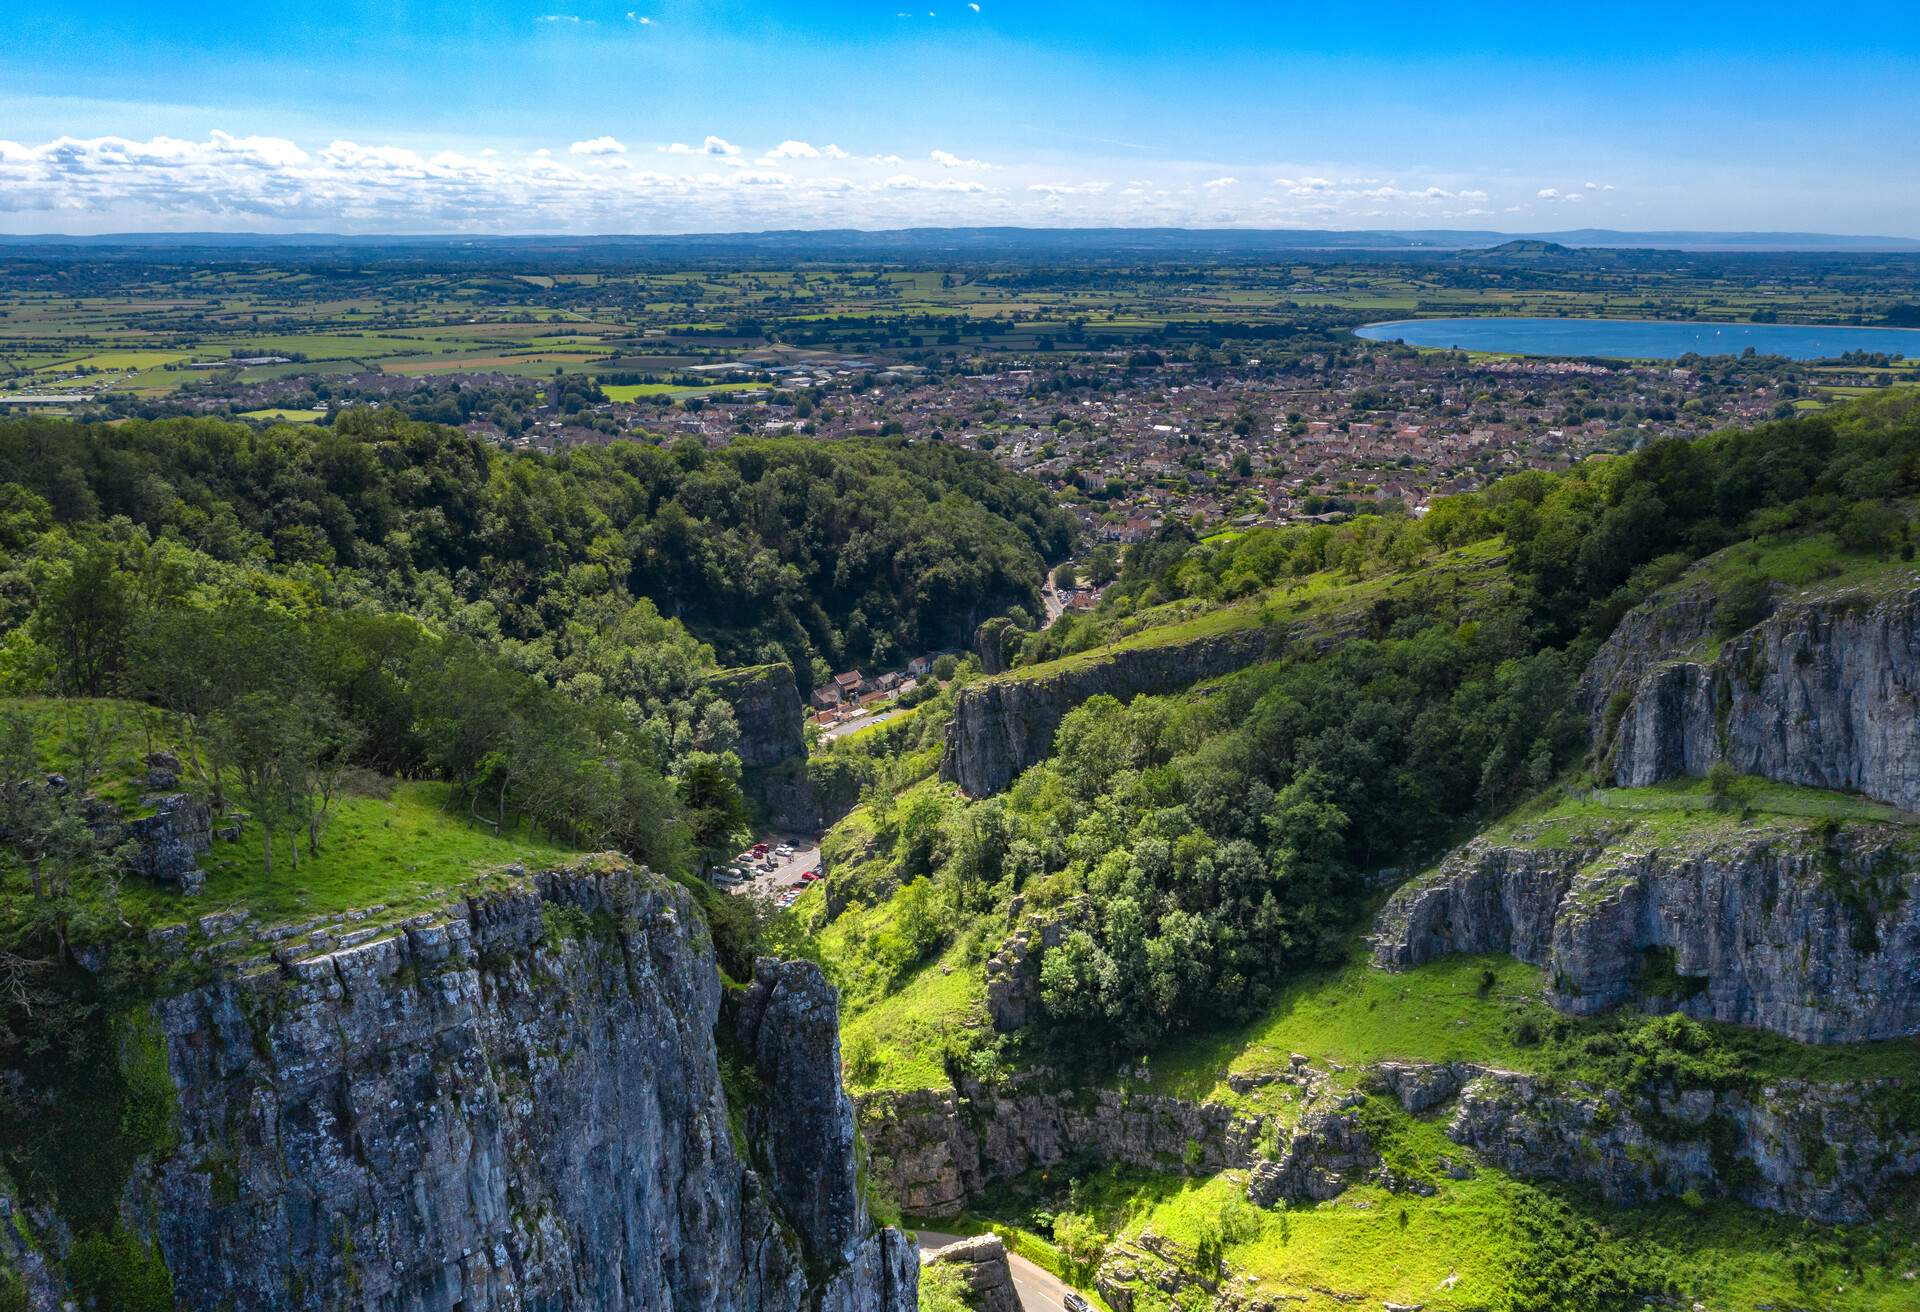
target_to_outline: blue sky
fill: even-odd
[[[324,4],[7,0],[9,40],[0,45],[0,230],[676,231],[927,223],[1135,224],[1546,229],[1586,226],[1802,229],[1920,235],[1920,31],[1898,6],[1433,4],[1151,3],[1146,0],[928,0],[909,10],[895,0],[626,0],[490,5],[339,0]]]

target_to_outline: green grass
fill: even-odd
[[[1257,1292],[1312,1312],[1392,1302],[1446,1312],[1510,1306],[1528,1247],[1517,1224],[1519,1207],[1540,1192],[1484,1167],[1472,1180],[1442,1180],[1431,1198],[1358,1184],[1333,1201],[1264,1212],[1245,1202],[1242,1172],[1186,1183],[1113,1179],[1096,1200],[1129,1239],[1148,1229],[1191,1250],[1217,1243],[1230,1271],[1257,1281]],[[1556,1195],[1569,1203],[1575,1216],[1596,1227],[1600,1248],[1582,1250],[1581,1259],[1608,1267],[1625,1261],[1626,1245],[1637,1246],[1657,1277],[1677,1287],[1681,1308],[1698,1301],[1713,1309],[1808,1308],[1876,1312],[1913,1308],[1916,1286],[1903,1275],[1920,1255],[1911,1221],[1889,1220],[1852,1230],[1807,1224],[1726,1201],[1692,1206],[1678,1201],[1628,1210],[1609,1209],[1576,1196]],[[1168,1305],[1149,1295],[1135,1306],[1142,1312]],[[1414,1155],[1432,1160],[1432,1146],[1419,1142]]]
[[[1910,587],[1920,579],[1920,566],[1891,557],[1845,550],[1831,532],[1800,532],[1755,538],[1719,552],[1699,563],[1675,586],[1683,588],[1700,580],[1712,587],[1749,573],[1758,573],[1791,589],[1817,589],[1822,595],[1859,587],[1888,588]]]
[[[430,782],[375,782],[381,795],[351,795],[340,800],[317,857],[302,851],[298,870],[292,866],[291,832],[277,834],[273,876],[263,873],[263,834],[258,824],[248,822],[238,842],[218,840],[199,862],[208,875],[203,891],[192,899],[134,877],[123,882],[119,895],[128,913],[151,925],[178,923],[220,909],[247,909],[263,920],[295,919],[385,903],[396,914],[438,903],[448,891],[485,872],[518,862],[534,869],[565,860],[574,850],[524,833],[496,836],[490,828],[469,821],[462,810],[448,808],[448,786]],[[146,738],[141,729],[143,719],[153,719],[157,744],[171,744],[178,738],[151,709],[112,699],[20,698],[0,702],[0,709],[29,716],[43,765],[49,770],[72,759],[61,743],[98,715],[107,726],[105,764],[89,791],[129,815],[141,814],[146,793]],[[7,884],[24,883],[24,875],[10,875]]]
[[[1589,1041],[1630,1032],[1647,1020],[1630,1006],[1593,1018],[1564,1017],[1545,1004],[1543,972],[1505,955],[1450,956],[1401,973],[1377,970],[1358,947],[1348,965],[1306,976],[1286,987],[1274,1005],[1253,1022],[1193,1035],[1162,1047],[1152,1058],[1147,1089],[1191,1099],[1243,1104],[1286,1095],[1289,1085],[1237,1095],[1227,1085],[1228,1074],[1285,1070],[1293,1052],[1308,1055],[1318,1067],[1334,1061],[1347,1068],[1340,1082],[1355,1083],[1367,1065],[1384,1061],[1467,1062],[1607,1085],[1618,1072],[1608,1057],[1597,1056]],[[1747,1077],[1756,1082],[1789,1078],[1836,1082],[1887,1077],[1920,1079],[1920,1039],[1811,1046],[1745,1027],[1702,1022]]]
[[[1188,643],[1265,626],[1332,632],[1359,617],[1378,601],[1414,596],[1447,581],[1474,592],[1495,588],[1504,580],[1505,546],[1497,539],[1488,539],[1439,554],[1429,560],[1407,568],[1359,578],[1340,570],[1326,570],[1276,584],[1253,597],[1221,605],[1197,597],[1162,603],[1125,617],[1105,617],[1113,627],[1100,645],[994,676],[995,681],[1014,682],[1044,679],[1063,672],[1100,664],[1116,653]]]
[[[677,397],[713,393],[723,393],[769,389],[773,384],[766,382],[749,382],[733,384],[688,385],[662,384],[605,384],[601,389],[611,401],[630,402],[640,397],[662,395]]]
[[[943,1056],[948,1037],[985,1026],[985,988],[979,965],[966,962],[963,954],[949,954],[918,969],[902,987],[843,1022],[843,1044],[848,1052],[871,1046],[873,1066],[849,1072],[848,1089],[855,1094],[879,1090],[903,1091],[944,1087],[948,1083]]]
[[[1626,845],[1638,850],[1650,845],[1699,844],[1767,830],[1795,836],[1811,827],[1805,821],[1829,820],[1920,827],[1920,816],[1860,795],[1747,777],[1736,786],[1746,791],[1740,804],[1719,804],[1705,779],[1683,778],[1635,788],[1596,789],[1582,793],[1547,796],[1521,807],[1484,831],[1491,840],[1540,850],[1607,839],[1609,846]]]
[[[1400,975],[1376,969],[1357,956],[1341,968],[1313,973],[1287,986],[1273,1006],[1252,1023],[1177,1040],[1153,1055],[1149,1088],[1193,1099],[1234,1100],[1225,1080],[1229,1073],[1285,1070],[1292,1052],[1307,1054],[1320,1067],[1333,1060],[1350,1067],[1391,1059],[1443,1062],[1468,1060],[1524,1070],[1536,1056],[1514,1043],[1512,1031],[1521,1018],[1545,1026],[1554,1015],[1542,999],[1543,981],[1539,970],[1507,956],[1448,957]],[[1495,982],[1485,998],[1481,993],[1484,972],[1492,971]]]
[[[240,413],[240,418],[306,423],[314,422],[325,416],[325,411],[313,409],[268,408]]]
[[[346,798],[326,831],[319,856],[302,855],[297,871],[291,866],[289,835],[278,835],[273,875],[262,869],[263,831],[250,822],[237,842],[217,841],[201,864],[209,873],[203,893],[190,900],[157,888],[128,883],[123,895],[145,907],[154,924],[178,922],[219,909],[246,909],[262,920],[288,920],[384,904],[394,916],[437,904],[448,891],[485,872],[519,862],[534,870],[567,859],[572,849],[522,835],[501,838],[446,807],[448,787],[438,783],[412,782],[396,784],[390,796]]]

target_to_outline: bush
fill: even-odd
[[[69,1279],[80,1302],[105,1312],[174,1312],[173,1281],[156,1248],[123,1231],[108,1236],[90,1235],[77,1241],[67,1262]]]
[[[1750,573],[1738,577],[1723,588],[1714,608],[1714,626],[1718,635],[1724,638],[1743,632],[1766,619],[1772,611],[1772,589],[1769,580],[1756,573]]]

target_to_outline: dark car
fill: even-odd
[[[1076,1293],[1069,1293],[1064,1296],[1063,1303],[1066,1312],[1093,1312],[1092,1308],[1086,1299]]]

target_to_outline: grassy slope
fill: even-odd
[[[319,856],[302,855],[297,872],[288,865],[289,844],[279,837],[273,876],[262,873],[262,831],[250,824],[238,842],[218,842],[201,863],[209,876],[201,895],[188,901],[156,888],[128,885],[123,895],[145,906],[154,924],[180,921],[225,908],[245,908],[265,920],[286,920],[383,904],[392,915],[434,904],[449,890],[482,873],[516,862],[534,870],[565,859],[570,849],[527,835],[494,836],[490,830],[472,825],[459,811],[448,811],[445,784],[401,783],[388,795],[347,798],[325,834]]]
[[[1465,1180],[1440,1179],[1433,1197],[1390,1192],[1371,1184],[1357,1185],[1332,1202],[1273,1211],[1256,1210],[1244,1201],[1245,1177],[1240,1171],[1197,1182],[1112,1180],[1104,1192],[1104,1218],[1131,1237],[1146,1229],[1191,1248],[1224,1237],[1223,1258],[1235,1273],[1255,1280],[1259,1294],[1289,1296],[1288,1306],[1315,1312],[1393,1302],[1444,1312],[1510,1306],[1515,1266],[1524,1260],[1524,1245],[1515,1227],[1515,1206],[1530,1190],[1492,1169]],[[1920,1256],[1912,1222],[1893,1219],[1848,1234],[1731,1204],[1692,1206],[1679,1201],[1621,1211],[1573,1198],[1574,1209],[1641,1252],[1680,1293],[1679,1307],[1698,1300],[1713,1309],[1800,1308],[1886,1312],[1915,1306],[1915,1284],[1903,1275]],[[1402,1146],[1409,1163],[1431,1162],[1446,1150],[1437,1125],[1408,1120]],[[1143,1312],[1160,1305],[1147,1298],[1139,1304]],[[1606,1263],[1612,1252],[1588,1257]]]
[[[382,783],[377,792],[342,798],[316,857],[302,850],[299,869],[292,868],[289,834],[277,835],[274,875],[263,873],[263,836],[258,824],[247,824],[238,842],[217,841],[200,862],[209,875],[201,895],[190,899],[135,877],[120,888],[120,900],[129,917],[149,925],[180,923],[218,910],[247,909],[264,921],[289,920],[383,904],[394,914],[426,907],[472,877],[518,862],[533,868],[563,860],[571,849],[525,833],[497,836],[450,807],[446,785],[421,782]],[[0,710],[23,712],[33,721],[36,743],[47,766],[69,758],[60,741],[75,732],[90,710],[108,718],[112,735],[101,776],[90,791],[131,815],[143,813],[146,740],[139,727],[144,708],[109,700],[9,699]],[[173,736],[161,730],[155,740],[169,742]],[[8,876],[8,886],[25,876]]]
[[[1473,590],[1491,588],[1504,580],[1505,546],[1495,538],[1440,554],[1419,565],[1359,579],[1341,570],[1326,570],[1271,587],[1258,596],[1220,605],[1195,598],[1164,603],[1115,621],[1103,645],[992,676],[997,680],[1013,682],[1043,679],[1064,671],[1097,664],[1118,652],[1186,643],[1270,624],[1304,625],[1331,630],[1361,618],[1376,601],[1405,598],[1440,586]]]

